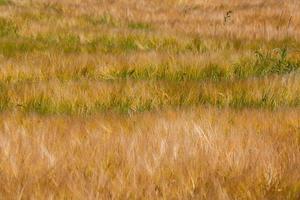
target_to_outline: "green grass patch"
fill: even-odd
[[[128,23],[128,28],[138,30],[151,30],[152,28],[151,24],[143,22],[132,22]]]
[[[111,67],[104,71],[98,70],[95,65],[79,66],[72,68],[59,68],[54,72],[49,72],[46,70],[43,72],[44,76],[23,73],[19,73],[14,76],[1,77],[1,80],[5,82],[18,82],[39,80],[58,79],[61,81],[80,80],[108,80],[112,81],[119,80],[158,80],[179,82],[192,81],[197,81],[201,82],[205,81],[220,82],[224,83],[229,81],[242,80],[254,77],[260,78],[269,76],[275,74],[281,75],[293,72],[300,68],[300,61],[289,59],[286,51],[283,49],[276,54],[264,53],[266,54],[256,53],[255,56],[242,58],[236,63],[225,68],[213,63],[208,64],[205,66],[185,64],[172,61],[164,62],[157,64],[145,64],[141,67],[139,64],[127,65],[120,67]],[[44,48],[38,44],[40,43],[31,43],[32,40],[24,41],[21,44],[17,39],[14,43],[10,42],[6,42],[0,43],[0,52],[5,55],[11,55],[17,52],[22,53],[33,51],[37,48]],[[79,41],[78,39],[77,42],[66,45],[68,52],[77,52],[80,50],[76,47]],[[131,45],[132,40],[127,42],[130,44],[125,44],[128,51],[135,49]],[[55,48],[60,48],[65,45],[60,43],[60,46],[56,46]]]
[[[229,77],[229,73],[224,69],[214,64],[210,64],[212,65],[209,65],[203,69],[202,69],[200,74],[203,79],[205,80],[220,81],[225,79],[225,78]]]
[[[0,20],[0,39],[1,37],[10,36],[16,36],[18,33],[18,29],[16,25],[11,21],[7,19],[1,17]]]
[[[8,93],[7,87],[4,85],[6,84],[0,83],[0,112],[2,112],[8,109],[10,101],[10,99]]]
[[[145,67],[130,68],[126,67],[121,69],[113,69],[106,73],[102,74],[103,79],[124,79],[147,80],[149,79],[153,80],[157,80],[178,81],[200,81],[209,80],[218,82],[229,78],[230,74],[229,72],[215,64],[210,64],[203,68],[195,66],[183,65],[179,65],[177,70],[173,65],[172,67],[172,63],[164,63],[157,65],[149,65]]]
[[[24,54],[29,53],[35,50],[36,48],[36,43],[30,39],[22,39],[16,38],[13,40],[10,38],[3,38],[5,39],[0,39],[0,53],[6,57],[12,57],[18,54]]]
[[[124,95],[122,96],[112,94],[107,100],[101,99],[96,100],[94,103],[88,103],[80,100],[68,101],[63,100],[56,102],[49,97],[41,96],[35,97],[24,103],[23,111],[26,113],[35,113],[43,115],[63,114],[66,115],[89,115],[104,112],[114,112],[128,114],[128,113],[145,112],[153,110],[169,108],[175,108],[196,106],[205,105],[216,106],[220,108],[224,108],[228,107],[236,110],[253,108],[251,109],[266,109],[273,110],[282,107],[295,107],[295,104],[292,104],[292,101],[287,102],[276,94],[269,95],[265,94],[258,98],[254,98],[249,92],[240,90],[239,93],[235,93],[231,96],[217,97],[208,96],[200,93],[192,94],[188,91],[184,93],[179,93],[175,94],[166,93],[169,98],[162,96],[155,96],[151,99],[136,97],[132,97]],[[5,102],[4,108],[7,108],[7,102]],[[299,102],[299,97],[295,99]]]
[[[163,51],[172,53],[176,53],[188,51],[193,51],[187,48],[185,43],[182,43],[175,38],[164,38],[148,37],[136,35],[128,35],[126,36],[101,36],[93,39],[86,43],[86,48],[89,53],[94,53],[98,52],[107,53],[126,53],[140,51],[152,51],[150,50],[159,51]]]
[[[11,57],[15,56],[19,54],[26,54],[35,51],[43,52],[50,51],[54,51],[54,50],[65,53],[79,53],[82,49],[82,45],[79,36],[71,34],[62,35],[57,37],[50,36],[44,36],[38,35],[35,37],[17,37],[13,38],[9,37],[0,38],[0,53],[6,57]]]
[[[138,50],[138,47],[136,43],[136,39],[134,36],[116,37],[101,36],[92,40],[85,45],[88,52],[91,53],[99,52],[108,53],[113,53],[130,52]]]
[[[108,90],[92,98],[87,98],[84,93],[77,93],[72,101],[69,96],[65,98],[64,96],[57,98],[43,92],[34,96],[24,98],[15,96],[11,98],[8,94],[17,89],[8,85],[2,84],[1,89],[0,105],[1,111],[11,110],[15,107],[26,113],[36,113],[42,115],[88,115],[106,112],[114,112],[127,114],[132,113],[143,112],[166,109],[170,108],[175,109],[184,107],[186,108],[196,106],[214,106],[220,108],[231,108],[236,110],[245,109],[263,109],[274,110],[280,108],[295,108],[300,106],[300,91],[292,91],[283,85],[278,87],[271,88],[266,84],[261,85],[261,88],[254,87],[237,81],[225,85],[221,84],[212,85],[208,87],[206,84],[202,84],[185,82],[180,83],[172,82],[153,82],[145,84],[141,83],[136,89],[132,89],[131,85],[124,82],[115,87]],[[80,90],[90,91],[94,85],[92,83],[81,88]],[[22,86],[18,89],[18,93],[22,94]],[[14,103],[13,99],[20,99]],[[150,92],[145,95],[144,91]]]
[[[256,51],[256,57],[253,61],[253,59],[242,59],[239,63],[235,64],[234,69],[234,77],[244,79],[244,78],[253,77],[261,77],[272,74],[286,74],[296,70],[300,68],[300,62],[296,60],[289,60],[287,56],[288,56],[286,47],[282,49],[276,49],[271,52],[270,51],[266,52]]]
[[[94,26],[102,25],[115,27],[119,24],[119,20],[118,20],[111,15],[112,14],[106,13],[101,14],[103,15],[97,16],[87,15],[83,16],[83,19],[88,23]]]
[[[11,1],[9,0],[0,0],[0,6],[7,5],[11,3]]]
[[[187,44],[186,48],[190,50],[191,51],[200,53],[204,53],[208,51],[208,48],[204,42],[201,38],[195,37],[197,38],[192,39],[192,41]]]
[[[28,113],[33,112],[43,115],[56,113],[55,112],[55,108],[53,102],[50,97],[42,94],[40,95],[32,98],[27,101],[23,104],[21,104],[24,109],[24,111]]]
[[[78,35],[71,34],[67,34],[67,35],[60,36],[58,42],[60,49],[61,49],[66,53],[77,53],[81,51],[81,43],[80,39]]]

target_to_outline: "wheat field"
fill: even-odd
[[[218,199],[222,200],[241,199],[285,199],[300,200],[300,2],[296,0],[162,0],[0,0],[0,199]]]

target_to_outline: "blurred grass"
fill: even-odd
[[[0,6],[5,5],[7,5],[12,2],[9,0],[0,0]]]

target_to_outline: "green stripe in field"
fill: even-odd
[[[286,85],[280,82],[271,86],[267,83],[253,80],[252,82],[237,81],[225,84],[209,84],[187,83],[155,82],[133,83],[119,83],[103,85],[95,85],[94,82],[88,83],[82,83],[64,86],[56,85],[60,83],[52,83],[40,85],[25,86],[21,86],[11,88],[2,84],[0,103],[1,111],[11,110],[16,108],[26,113],[34,112],[42,114],[53,114],[88,115],[102,112],[111,111],[125,113],[131,113],[170,108],[190,107],[202,105],[207,105],[219,107],[219,108],[226,107],[237,109],[251,108],[256,109],[276,109],[284,107],[299,107],[300,103],[300,95],[299,80],[292,85]],[[59,94],[54,92],[59,90]],[[29,91],[33,92],[29,95]]]
[[[103,69],[98,68],[94,65],[67,67],[58,67],[54,71],[48,68],[44,68],[39,71],[39,73],[29,72],[19,72],[15,69],[4,73],[0,76],[0,81],[6,83],[48,81],[46,80],[57,79],[63,82],[65,81],[84,80],[107,80],[111,81],[120,80],[160,80],[180,82],[183,81],[212,81],[216,82],[231,81],[256,77],[260,78],[275,74],[279,75],[288,74],[295,71],[300,68],[300,64],[299,60],[289,59],[287,54],[286,49],[278,49],[275,55],[270,52],[256,52],[255,56],[240,58],[240,60],[230,66],[225,68],[213,63],[203,66],[180,63],[172,61],[155,64],[144,64],[126,65],[119,67],[107,67]]]

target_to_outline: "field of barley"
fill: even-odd
[[[300,0],[64,0],[0,0],[0,199],[207,199],[212,200],[251,199],[279,199],[300,200]]]

